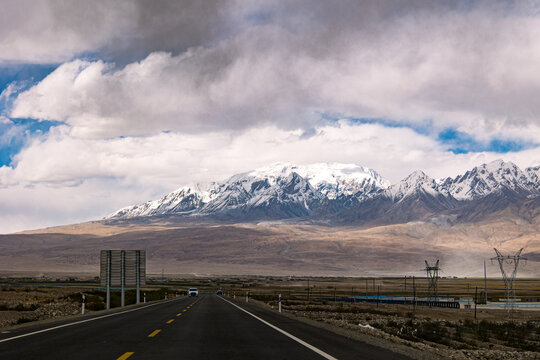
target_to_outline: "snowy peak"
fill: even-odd
[[[161,215],[169,212],[184,213],[188,213],[198,208],[202,202],[202,194],[197,185],[192,188],[190,187],[183,187],[157,200],[149,201],[144,204],[126,207],[121,209],[109,216],[110,217],[131,217],[140,216]]]
[[[268,178],[274,181],[277,176],[287,176],[293,172],[308,180],[310,184],[328,198],[333,199],[341,195],[350,195],[367,193],[379,189],[385,189],[389,187],[391,183],[384,179],[375,171],[371,169],[353,164],[331,163],[318,163],[300,166],[286,163],[277,163],[270,166],[257,169],[247,174],[257,177]]]
[[[501,191],[504,188],[518,192],[528,192],[535,191],[534,187],[529,176],[518,168],[516,165],[510,162],[505,162],[501,160],[497,160],[487,164],[480,165],[453,179],[449,178],[442,182],[441,188],[446,189],[456,200],[469,200],[478,199],[497,191]]]
[[[439,192],[437,184],[435,180],[427,175],[421,170],[416,170],[404,179],[399,183],[391,187],[388,191],[390,197],[397,201],[405,198],[415,194],[419,192],[423,192],[433,196],[436,196]]]

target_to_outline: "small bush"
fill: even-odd
[[[91,302],[86,305],[86,308],[91,311],[95,311],[104,310],[106,306],[107,305],[103,302],[99,301],[100,302]]]

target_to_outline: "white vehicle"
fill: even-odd
[[[198,296],[199,293],[197,288],[189,288],[188,292],[188,296]]]

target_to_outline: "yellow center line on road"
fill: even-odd
[[[127,352],[125,353],[121,356],[118,358],[116,359],[119,360],[125,360],[130,357],[130,356],[134,354],[134,352]]]
[[[182,315],[182,313],[179,313],[175,316],[179,316],[178,317]]]
[[[174,320],[175,319],[171,319],[166,322],[167,324],[171,324]]]
[[[157,329],[159,330],[156,330],[147,336],[150,337],[155,337],[160,331],[161,333],[161,329]]]
[[[184,309],[183,312],[186,312],[187,310],[188,309]]]

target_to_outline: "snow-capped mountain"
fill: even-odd
[[[238,220],[307,218],[338,222],[366,222],[399,223],[447,213],[457,218],[466,218],[465,213],[479,216],[540,195],[540,166],[521,171],[515,164],[499,160],[476,167],[457,177],[435,180],[418,169],[397,184],[391,185],[374,170],[352,164],[322,163],[308,165],[276,164],[233,176],[224,181],[183,187],[157,200],[124,208],[111,215],[107,219],[121,219],[164,215],[187,216],[204,216],[213,218]]]
[[[398,202],[419,192],[425,193],[434,197],[441,194],[439,187],[434,179],[430,177],[420,170],[416,170],[399,183],[392,186],[386,191],[389,197]],[[444,192],[446,196],[449,193]]]
[[[235,175],[220,183],[200,184],[183,187],[157,200],[121,209],[107,218],[129,218],[133,217],[178,214],[182,215],[195,214],[204,215],[232,213],[252,217],[255,213],[259,216],[267,215],[271,217],[292,216],[307,216],[325,199],[333,199],[340,195],[361,197],[366,194],[389,187],[389,183],[376,172],[371,169],[351,164],[316,164],[300,166],[279,163],[244,173]]]
[[[142,216],[160,215],[170,213],[189,213],[199,208],[203,202],[203,192],[196,186],[192,187],[183,187],[157,200],[147,202],[143,204],[134,206],[129,206],[121,209],[109,216],[111,218],[128,218]]]
[[[498,160],[493,162],[476,167],[462,175],[458,176],[454,179],[448,178],[443,181],[440,186],[441,191],[448,191],[456,200],[473,200],[478,199],[497,191],[504,189],[510,190],[521,193],[534,193],[538,192],[538,180],[531,177],[535,175],[534,170],[528,169],[524,172],[519,169],[516,165],[510,162],[505,162]]]

